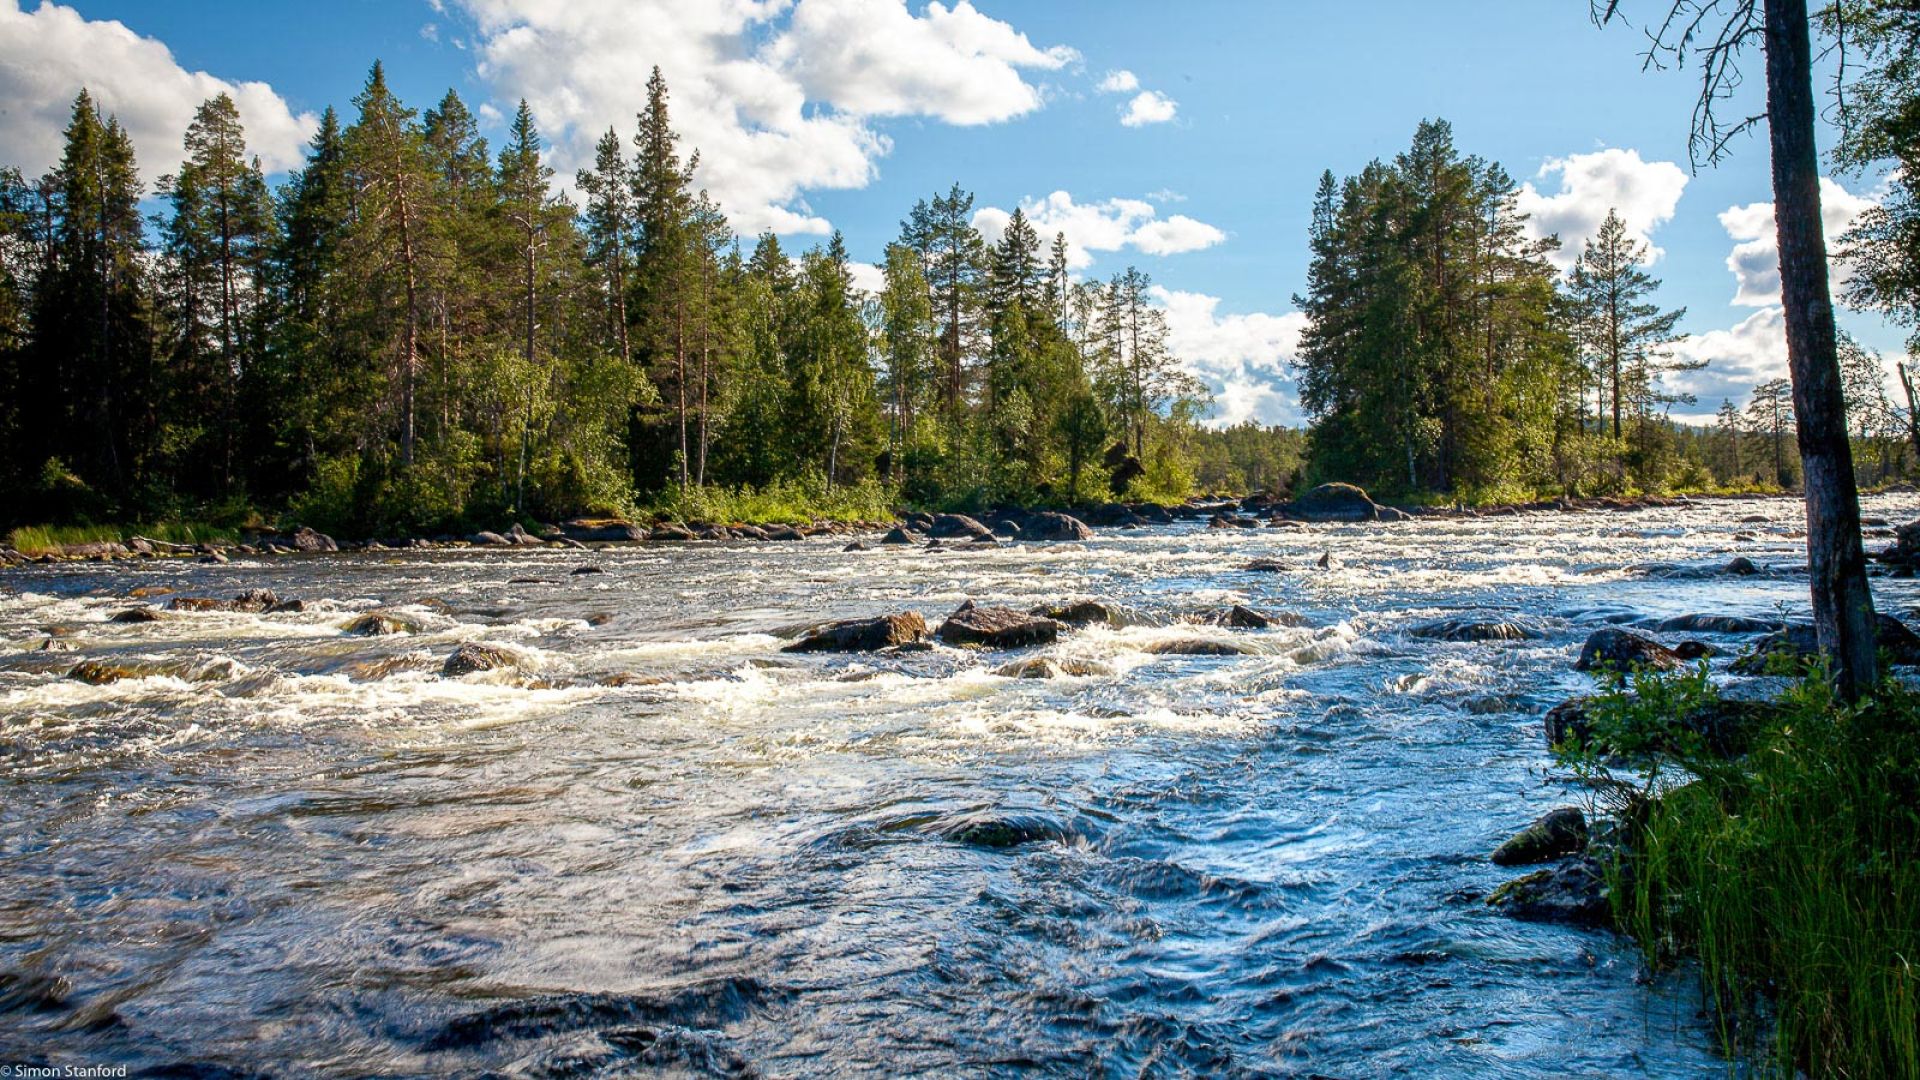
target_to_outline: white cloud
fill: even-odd
[[[1551,159],[1542,166],[1536,178],[1543,183],[1558,177],[1558,192],[1543,194],[1531,181],[1523,185],[1518,198],[1518,209],[1530,215],[1529,232],[1536,237],[1558,234],[1563,244],[1550,260],[1564,272],[1576,264],[1585,242],[1596,234],[1610,209],[1624,221],[1631,239],[1648,244],[1650,261],[1657,261],[1665,252],[1651,245],[1650,233],[1672,219],[1689,177],[1675,162],[1645,162],[1636,150],[1611,148],[1595,152]]]
[[[892,142],[872,126],[875,117],[920,116],[967,125],[1006,121],[1041,107],[1042,95],[1024,73],[1057,70],[1077,58],[1071,48],[1036,46],[1009,25],[982,14],[969,3],[930,3],[915,17],[901,0],[707,0],[693,4],[664,0],[459,0],[478,25],[479,71],[503,100],[528,99],[554,147],[553,160],[563,177],[591,159],[593,142],[610,126],[631,133],[649,67],[659,65],[672,93],[670,114],[685,151],[702,154],[696,182],[711,191],[738,229],[825,234],[831,225],[808,209],[800,195],[806,190],[857,189],[870,183]]]
[[[88,20],[72,8],[47,1],[31,12],[23,12],[16,0],[0,0],[0,139],[0,163],[16,166],[31,177],[57,163],[74,96],[85,86],[104,112],[116,115],[131,137],[143,176],[150,179],[175,170],[183,155],[181,140],[198,105],[224,91],[234,99],[246,129],[248,146],[269,173],[299,166],[305,143],[317,128],[317,118],[309,113],[296,114],[266,82],[231,82],[205,72],[183,70],[163,42],[138,35],[118,21]]]
[[[1302,313],[1220,314],[1218,297],[1154,286],[1151,295],[1166,311],[1170,347],[1190,371],[1215,393],[1215,411],[1207,423],[1222,427],[1250,420],[1265,424],[1301,422],[1290,367],[1308,318]]]
[[[1095,252],[1115,252],[1130,247],[1148,255],[1169,255],[1201,250],[1223,242],[1227,235],[1216,227],[1181,214],[1161,219],[1152,203],[1137,199],[1116,198],[1088,204],[1076,203],[1070,193],[1058,190],[1039,200],[1021,200],[1020,208],[1046,244],[1057,232],[1065,234],[1069,245],[1068,262],[1071,269],[1083,270],[1092,264]],[[997,242],[1010,214],[1004,209],[988,206],[977,211],[972,223],[992,242]]]
[[[1122,112],[1121,119],[1122,126],[1136,127],[1170,121],[1176,116],[1177,105],[1174,100],[1156,91],[1141,91],[1129,101]]]
[[[1676,414],[1695,418],[1710,417],[1723,400],[1730,399],[1743,406],[1755,384],[1789,374],[1783,310],[1778,305],[1756,311],[1732,327],[1693,335],[1674,345],[1676,358],[1708,361],[1706,369],[1670,374],[1665,378],[1670,388],[1693,394],[1697,399],[1696,406],[1676,408]]]
[[[882,291],[885,285],[885,273],[883,268],[871,263],[849,260],[848,269],[852,284],[855,289],[866,293],[877,294]]]
[[[1136,91],[1139,87],[1137,76],[1129,70],[1122,69],[1109,72],[1096,86],[1101,93],[1126,93]]]
[[[1735,244],[1725,263],[1737,280],[1734,305],[1764,307],[1778,305],[1780,289],[1776,228],[1771,201],[1731,207],[1719,215],[1719,221]],[[1830,178],[1822,177],[1820,184],[1823,229],[1830,248],[1861,213],[1879,202],[1875,197],[1851,194]],[[1836,259],[1830,267],[1834,292],[1844,287],[1850,275],[1850,267]]]

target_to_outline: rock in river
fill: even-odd
[[[1031,608],[1028,614],[1068,624],[1081,626],[1099,623],[1114,626],[1123,625],[1125,621],[1117,610],[1098,601],[1083,600],[1072,602],[1042,605]]]
[[[467,642],[460,645],[447,659],[442,669],[442,677],[455,678],[471,673],[515,667],[519,659],[516,654],[502,647],[480,642]]]
[[[1454,642],[1489,641],[1517,641],[1538,638],[1538,634],[1514,622],[1501,620],[1477,620],[1461,618],[1448,618],[1415,626],[1407,631],[1411,636]]]
[[[1653,629],[1662,632],[1675,632],[1739,634],[1764,633],[1780,629],[1780,622],[1737,616],[1693,613],[1669,618],[1654,624]]]
[[[1614,627],[1606,627],[1593,632],[1586,641],[1575,667],[1582,671],[1609,669],[1618,673],[1625,673],[1637,668],[1672,670],[1685,666],[1683,660],[1672,650],[1651,639]]]
[[[928,534],[934,539],[992,537],[992,530],[974,518],[963,514],[942,513],[934,515]]]
[[[1023,540],[1056,541],[1075,541],[1092,539],[1094,535],[1092,529],[1075,517],[1059,512],[1041,512],[1032,515],[1018,531],[1017,536]]]
[[[1595,860],[1583,856],[1568,860],[1555,867],[1536,871],[1502,885],[1488,896],[1488,905],[1512,917],[1524,920],[1597,926],[1606,919],[1608,911],[1607,889],[1601,868]]]
[[[964,603],[943,622],[938,631],[939,637],[948,644],[981,646],[991,648],[1011,648],[1049,643],[1057,638],[1062,625],[1051,619],[1023,613],[1007,607],[980,607],[970,600]]]
[[[1342,483],[1320,484],[1285,507],[1288,516],[1311,521],[1358,521],[1379,519],[1379,509],[1364,490],[1354,485]]]
[[[1583,812],[1575,807],[1561,807],[1545,814],[1499,846],[1491,855],[1491,861],[1497,865],[1506,866],[1527,865],[1578,853],[1586,848],[1588,829]]]
[[[1732,664],[1731,670],[1737,674],[1756,675],[1767,673],[1769,656],[1780,653],[1800,660],[1810,659],[1818,653],[1816,631],[1811,623],[1793,623],[1758,640],[1752,653],[1741,657]],[[1875,642],[1878,649],[1887,654],[1893,663],[1904,665],[1920,664],[1920,637],[1898,619],[1883,612],[1875,614]]]
[[[402,633],[418,633],[419,626],[409,619],[389,612],[371,611],[356,617],[342,629],[346,634],[357,636],[381,636]]]
[[[310,553],[319,552],[334,552],[338,550],[338,545],[331,537],[307,527],[300,527],[291,537],[292,547],[297,551]]]
[[[837,652],[876,650],[921,641],[927,635],[927,627],[920,613],[910,611],[871,618],[836,621],[813,629],[800,639],[784,647],[783,651],[792,652],[832,651]]]
[[[1095,661],[1075,658],[1041,656],[1013,661],[996,669],[995,674],[1004,677],[1030,679],[1048,679],[1062,677],[1087,677],[1113,675],[1112,669]]]

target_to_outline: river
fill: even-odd
[[[845,538],[566,550],[414,552],[33,568],[0,573],[0,1063],[121,1066],[165,1076],[663,1075],[1724,1076],[1685,972],[1648,982],[1631,947],[1602,932],[1507,920],[1479,899],[1507,876],[1485,853],[1541,811],[1581,799],[1542,745],[1541,713],[1591,683],[1571,663],[1592,628],[1690,612],[1804,616],[1807,603],[1799,504],[1766,499],[1653,510],[1251,530],[1111,529],[1084,543],[841,551]],[[1019,679],[994,673],[1016,656],[945,648],[895,654],[783,654],[783,641],[818,620],[917,609],[933,624],[965,599],[1026,606],[1084,596],[1126,607],[1145,625],[1078,629],[1035,653],[1089,662],[1078,677]],[[217,598],[259,586],[305,602],[299,613],[177,612],[155,622],[111,623],[135,588]],[[1542,634],[1533,641],[1449,643],[1406,634],[1418,622],[1453,615],[1515,619]],[[463,640],[509,646],[520,665],[449,680],[439,666]],[[1304,626],[1239,630],[1180,622],[1236,603],[1301,616]],[[955,840],[954,823],[985,818],[1017,821],[1039,839],[998,848]],[[415,632],[363,639],[341,627],[375,606],[397,611]],[[65,675],[85,658],[129,665],[138,676],[96,686]],[[1920,508],[1912,495],[1866,498],[1865,514],[1904,522]],[[1242,655],[1161,655],[1156,642],[1230,641]],[[1881,608],[1906,615],[1916,583],[1875,578]],[[1713,572],[1737,552],[1772,571],[1752,578]],[[1258,558],[1281,560],[1280,574],[1240,569]]]

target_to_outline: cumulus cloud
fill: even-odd
[[[1732,327],[1693,335],[1675,345],[1674,352],[1678,358],[1708,361],[1708,366],[1702,370],[1672,374],[1666,380],[1672,388],[1692,394],[1698,399],[1695,406],[1676,408],[1676,414],[1694,418],[1710,417],[1721,401],[1729,399],[1743,406],[1755,384],[1789,374],[1783,309],[1775,305],[1753,313]]]
[[[1308,318],[1298,311],[1275,316],[1269,313],[1221,314],[1217,296],[1153,286],[1152,298],[1165,309],[1170,349],[1214,393],[1215,409],[1207,424],[1225,427],[1250,420],[1264,424],[1301,423],[1290,367]]]
[[[1226,234],[1210,224],[1179,214],[1160,219],[1153,203],[1138,199],[1115,198],[1093,203],[1076,203],[1069,192],[1058,190],[1039,200],[1021,200],[1021,209],[1046,244],[1055,233],[1064,233],[1069,245],[1068,262],[1070,269],[1083,270],[1092,264],[1095,252],[1115,252],[1129,247],[1149,255],[1169,255],[1201,250],[1224,242]],[[977,210],[973,223],[990,242],[997,242],[1011,213],[995,206]]]
[[[1096,86],[1101,93],[1127,93],[1139,90],[1139,83],[1136,75],[1129,70],[1122,69],[1109,72]]]
[[[1576,264],[1585,242],[1595,235],[1610,209],[1622,219],[1632,240],[1649,245],[1649,261],[1657,261],[1665,252],[1651,245],[1650,233],[1672,218],[1689,179],[1686,171],[1673,162],[1645,162],[1636,150],[1611,148],[1549,160],[1541,168],[1536,178],[1542,185],[1557,180],[1558,191],[1544,194],[1532,181],[1523,185],[1518,198],[1518,209],[1530,215],[1529,231],[1535,238],[1558,234],[1563,245],[1550,259],[1563,272]]]
[[[1176,115],[1177,105],[1174,100],[1156,91],[1147,90],[1139,93],[1129,100],[1121,116],[1122,126],[1137,127],[1171,121]]]
[[[672,93],[670,114],[686,150],[702,155],[696,182],[710,191],[740,230],[824,234],[831,226],[805,206],[804,190],[859,189],[870,183],[892,143],[872,125],[875,118],[920,116],[971,126],[1008,120],[1042,107],[1042,92],[1026,74],[1058,70],[1078,57],[1066,46],[1037,46],[1007,23],[985,16],[965,0],[947,6],[936,1],[914,16],[903,0],[576,0],[459,0],[476,25],[480,72],[503,100],[528,99],[553,146],[553,161],[564,177],[592,159],[592,144],[610,126],[630,133],[649,67],[659,65]]]
[[[304,144],[318,127],[313,113],[295,114],[284,99],[264,82],[235,82],[180,67],[165,43],[137,34],[118,21],[87,19],[72,8],[48,1],[27,13],[16,0],[0,0],[0,113],[0,161],[33,175],[57,163],[74,98],[84,86],[104,111],[116,115],[132,139],[144,177],[152,178],[176,169],[183,156],[181,140],[197,106],[224,91],[234,99],[246,129],[249,147],[270,173],[299,166]]]
[[[1731,207],[1719,215],[1719,221],[1735,244],[1725,263],[1737,281],[1734,305],[1764,307],[1779,304],[1780,286],[1776,228],[1773,202],[1761,202]],[[1832,179],[1823,177],[1820,183],[1823,228],[1831,247],[1861,213],[1878,203],[1876,197],[1852,194]],[[1838,259],[1831,264],[1833,290],[1838,291],[1847,284],[1851,268]]]

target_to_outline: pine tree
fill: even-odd
[[[597,143],[593,170],[580,169],[575,182],[588,198],[585,214],[588,265],[601,271],[607,341],[623,361],[632,360],[626,300],[634,217],[633,175],[616,129],[610,128]]]
[[[640,229],[635,255],[635,302],[632,309],[639,326],[642,350],[656,374],[654,382],[672,387],[677,435],[674,452],[674,476],[682,487],[690,482],[688,343],[688,309],[693,289],[695,235],[692,227],[693,199],[691,183],[694,162],[681,165],[677,136],[670,123],[668,89],[657,66],[647,82],[647,104],[640,116],[635,143],[638,153],[632,175],[635,217]]]
[[[937,351],[942,373],[944,406],[949,418],[957,418],[968,397],[969,368],[977,354],[985,260],[985,242],[971,222],[974,196],[955,183],[947,195],[919,202],[902,225],[901,242],[920,254],[931,291],[930,299],[939,333]]]
[[[1623,414],[1642,415],[1658,402],[1675,399],[1660,390],[1660,377],[1667,372],[1695,369],[1701,365],[1674,361],[1671,346],[1683,336],[1675,330],[1686,309],[1663,311],[1650,298],[1661,284],[1641,267],[1647,260],[1647,245],[1632,240],[1618,215],[1610,210],[1598,233],[1588,241],[1571,276],[1568,287],[1576,315],[1575,338],[1604,398],[1613,438],[1624,439]]]

